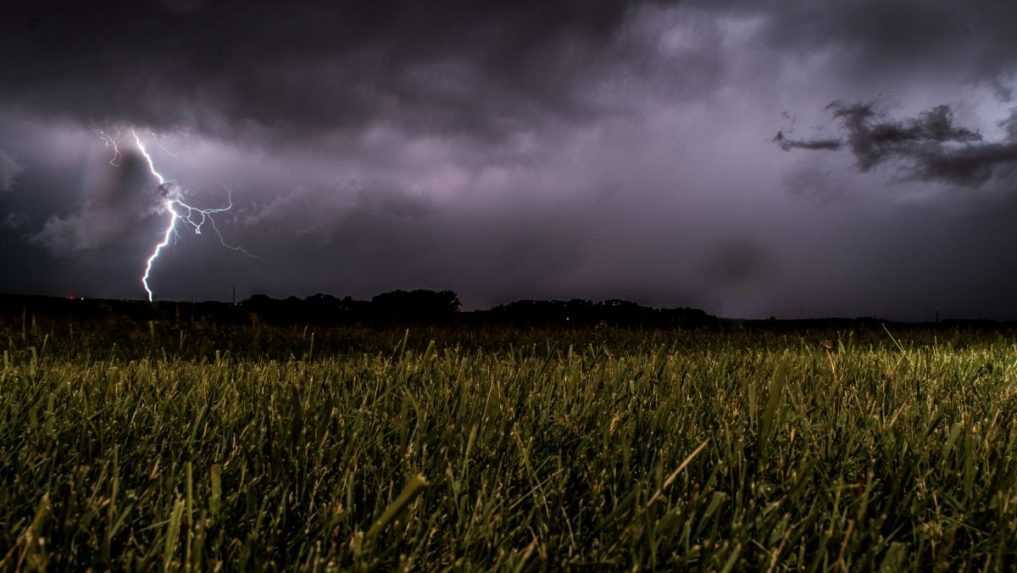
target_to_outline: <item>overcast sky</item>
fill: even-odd
[[[213,232],[180,231],[153,268],[151,286],[159,299],[229,299],[231,291],[304,296],[318,292],[364,297],[395,288],[453,289],[471,309],[523,298],[624,298],[659,306],[692,306],[733,317],[874,316],[903,319],[943,317],[1017,318],[1017,179],[1017,121],[1010,121],[1017,78],[1017,3],[994,0],[712,1],[532,1],[214,2],[210,0],[130,1],[97,4],[36,2],[4,12],[0,38],[0,292],[144,298],[140,276],[169,219],[159,189],[131,135],[133,129],[146,145],[159,172],[179,186],[190,205],[223,207],[232,191],[233,210],[216,216],[223,238],[257,257],[222,248]]]

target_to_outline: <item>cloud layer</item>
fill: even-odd
[[[959,315],[1017,317],[1004,284],[1017,276],[1017,260],[997,248],[1008,240],[1017,134],[1011,114],[1017,9],[1004,2],[864,1],[845,3],[720,1],[493,2],[302,2],[168,0],[60,6],[42,2],[10,9],[0,28],[0,208],[4,290],[140,297],[139,268],[165,223],[158,190],[126,132],[138,128],[162,172],[182,186],[196,206],[219,206],[231,189],[236,209],[218,219],[225,238],[259,255],[255,261],[221,249],[214,237],[180,233],[152,278],[160,298],[226,298],[236,285],[243,294],[306,295],[318,291],[364,296],[395,288],[454,288],[470,307],[536,297],[632,298],[648,304],[701,306],[715,313],[744,316],[882,315],[903,318]]]

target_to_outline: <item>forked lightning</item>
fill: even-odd
[[[144,158],[151,174],[158,182],[158,187],[163,199],[162,205],[169,214],[169,220],[160,242],[156,244],[146,262],[144,273],[140,279],[149,301],[154,301],[154,295],[149,282],[153,268],[162,251],[169,246],[172,238],[178,235],[178,222],[187,223],[196,234],[200,234],[206,223],[214,230],[222,246],[249,256],[254,256],[242,248],[229,244],[224,239],[216,223],[214,215],[232,210],[232,194],[228,190],[228,198],[226,206],[219,208],[204,209],[192,206],[184,201],[180,187],[165,178],[156,168],[153,159],[136,130],[132,129],[131,133],[138,149]],[[115,141],[110,138],[115,150]]]

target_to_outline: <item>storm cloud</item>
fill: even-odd
[[[0,71],[6,104],[49,115],[94,122],[130,122],[167,130],[184,126],[227,137],[264,135],[300,137],[342,128],[357,129],[380,119],[421,132],[451,132],[461,136],[497,137],[531,127],[539,120],[576,121],[602,111],[598,84],[612,65],[625,58],[624,50],[612,49],[627,14],[638,5],[612,0],[591,5],[578,1],[476,3],[460,1],[425,4],[403,0],[364,3],[309,1],[284,6],[264,0],[249,2],[192,2],[183,10],[174,2],[113,2],[98,10],[90,6],[33,4],[7,19],[0,45],[4,65]]]
[[[774,141],[785,151],[790,151],[795,149],[835,151],[840,149],[844,145],[839,139],[794,139],[786,137],[782,131],[778,131],[777,135],[774,137]]]
[[[948,105],[940,105],[921,113],[919,117],[901,121],[888,119],[881,113],[877,112],[875,103],[852,103],[834,102],[827,106],[846,132],[845,142],[837,139],[798,140],[785,137],[780,131],[774,140],[785,152],[796,149],[818,151],[835,151],[846,145],[852,152],[861,171],[868,171],[887,162],[896,162],[903,168],[905,177],[925,181],[939,181],[960,186],[980,186],[1001,172],[1010,175],[1017,160],[1017,133],[1014,116],[1000,123],[1006,128],[1006,138],[997,142],[985,142],[979,132],[955,125],[953,112]]]
[[[0,290],[138,298],[140,267],[167,222],[157,187],[129,133],[137,129],[161,172],[180,186],[190,204],[220,207],[231,192],[235,208],[216,219],[225,238],[259,255],[255,260],[221,248],[215,236],[179,233],[152,277],[158,298],[227,298],[231,292],[302,296],[321,291],[361,297],[396,288],[454,289],[469,308],[540,297],[630,298],[647,304],[700,306],[711,312],[739,316],[881,315],[906,319],[940,315],[1017,317],[1005,285],[1017,276],[1017,259],[999,250],[1017,206],[1012,181],[1017,143],[1009,98],[1015,83],[1017,8],[1008,3],[864,0],[850,3],[644,0],[509,2],[306,2],[155,0],[82,5],[38,2],[7,9],[0,28],[0,258],[7,269]]]

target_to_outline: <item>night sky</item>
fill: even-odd
[[[322,2],[139,0],[128,2],[31,3],[3,10],[0,33],[0,292],[143,299],[140,274],[167,221],[157,183],[130,136],[133,128],[145,142],[159,171],[181,187],[188,202],[201,207],[222,207],[231,190],[234,208],[216,219],[225,239],[257,255],[254,259],[221,247],[214,234],[182,232],[159,260],[151,279],[159,299],[229,299],[232,289],[281,297],[322,292],[363,297],[398,288],[453,289],[470,309],[526,298],[623,298],[658,306],[693,306],[728,317],[878,316],[916,321],[940,317],[1017,319],[1017,40],[1017,3],[997,0],[709,1],[423,1]],[[110,137],[122,152],[114,164]]]

